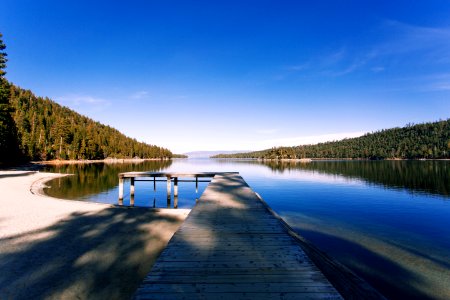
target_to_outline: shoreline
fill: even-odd
[[[133,159],[114,159],[92,160],[60,160],[38,161],[33,161],[29,162],[32,164],[39,165],[57,165],[80,164],[103,163],[110,164],[133,163],[139,163],[147,161],[165,161],[170,160],[172,159],[164,158],[157,158],[141,159],[137,159],[131,158]]]
[[[159,209],[118,207],[108,204],[60,199],[48,196],[41,190],[47,181],[68,175],[25,170],[17,171],[0,171],[0,187],[2,194],[0,201],[0,278],[0,299],[54,298],[105,299],[130,298],[172,236],[187,216],[190,210],[184,209]]]
[[[400,158],[374,159],[351,158],[312,158],[290,159],[281,159],[273,158],[275,159],[263,158],[211,158],[209,159],[230,160],[245,160],[260,161],[264,162],[265,161],[275,162],[279,161],[286,162],[302,162],[307,163],[315,161],[450,161],[450,159],[444,158],[446,159],[404,159]]]

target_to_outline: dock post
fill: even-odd
[[[167,207],[170,208],[171,198],[171,176],[167,176]]]
[[[174,197],[178,197],[178,177],[174,177]]]
[[[135,179],[136,178],[132,177],[130,179],[130,196],[134,196],[135,192]]]
[[[132,177],[130,179],[130,206],[134,206],[135,189],[135,179],[136,178]]]
[[[178,177],[174,177],[174,208],[177,208],[178,206]]]
[[[196,175],[195,179],[196,179],[195,183],[196,181],[196,199],[195,200],[197,204],[198,200],[198,178]]]
[[[123,177],[119,177],[119,200],[118,198],[119,205],[123,205],[124,188],[124,179]]]
[[[153,177],[154,193],[156,190],[156,177]]]

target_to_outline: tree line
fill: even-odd
[[[93,160],[111,158],[162,158],[183,157],[174,154],[168,149],[140,142],[123,134],[110,126],[104,125],[80,114],[49,99],[35,96],[31,91],[20,88],[9,82],[4,78],[7,59],[4,51],[5,47],[0,33],[0,163],[11,163],[21,160],[50,160],[54,159],[69,160]]]
[[[247,158],[270,159],[300,159],[304,158],[329,159],[368,159],[372,160],[391,159],[446,159],[450,158],[450,119],[433,122],[418,124],[409,124],[404,127],[388,129],[366,134],[360,137],[340,140],[312,145],[306,145],[291,147],[276,147],[265,150],[245,153],[227,154],[220,154],[212,157],[215,158]]]

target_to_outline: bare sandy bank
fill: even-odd
[[[173,234],[186,217],[189,211],[180,209],[176,210],[164,209],[155,210],[135,208],[131,209],[114,207],[109,205],[55,199],[41,195],[39,187],[47,180],[62,175],[58,174],[18,171],[0,171],[0,299],[126,299],[131,296]]]

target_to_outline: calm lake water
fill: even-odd
[[[246,160],[187,159],[183,160],[148,162],[136,164],[107,164],[73,165],[58,167],[47,167],[48,171],[75,174],[71,176],[51,181],[46,191],[49,195],[62,198],[109,203],[117,203],[118,193],[118,173],[130,171],[162,171],[185,172],[210,171],[238,171],[253,189],[300,234],[364,278],[390,299],[450,299],[450,161],[319,161],[310,163],[276,162],[264,163]],[[156,192],[153,191],[153,182],[136,182],[135,205],[163,207],[167,206],[165,182],[157,182]],[[200,183],[199,192],[195,193],[195,183],[181,182],[179,186],[179,208],[191,208],[208,183]],[[130,187],[125,186],[126,197]]]

